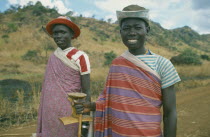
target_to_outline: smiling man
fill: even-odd
[[[69,18],[64,16],[61,16],[55,19],[54,19],[47,24],[46,29],[47,33],[53,38],[58,47],[55,51],[50,57],[46,68],[45,77],[42,88],[40,104],[38,116],[37,137],[77,137],[78,129],[78,124],[72,124],[64,126],[62,122],[58,118],[70,116],[72,112],[70,105],[71,105],[67,98],[68,98],[67,93],[76,92],[83,92],[87,94],[86,100],[90,103],[90,65],[89,60],[87,54],[73,47],[71,43],[72,39],[77,38],[80,34],[80,30],[78,26],[72,22]]]
[[[180,81],[180,79],[172,63],[167,59],[150,51],[145,47],[146,37],[150,30],[148,15],[148,10],[137,5],[131,5],[124,8],[123,11],[117,11],[117,15],[120,26],[120,32],[123,43],[129,49],[117,58],[113,60],[106,82],[106,86],[96,102],[89,103],[85,103],[82,105],[76,105],[77,112],[79,113],[83,110],[89,110],[96,111],[95,120],[95,137],[163,137],[176,137],[177,116],[176,113],[176,98],[174,88],[174,84]],[[164,128],[162,134],[161,125],[162,116],[160,110],[163,105],[163,122]]]

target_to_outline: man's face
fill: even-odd
[[[73,35],[73,31],[70,30],[67,26],[60,24],[54,26],[52,32],[53,30],[53,38],[58,47],[59,47],[63,50],[71,46],[71,39]]]
[[[127,46],[129,50],[134,50],[142,48],[146,39],[147,29],[145,22],[143,20],[135,18],[128,18],[124,20],[123,21],[121,25],[121,31],[120,29],[121,36],[123,43]]]

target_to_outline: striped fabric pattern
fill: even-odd
[[[167,59],[159,55],[153,53],[149,51],[147,55],[141,55],[135,56],[149,66],[152,69],[158,73],[161,77],[161,83],[162,89],[166,88],[172,85],[173,85],[181,80],[175,68],[171,62]]]
[[[121,56],[114,60],[111,66],[109,74],[107,78],[106,84],[105,88],[103,92],[99,97],[96,103],[95,128],[95,137],[162,137],[161,128],[161,115],[160,108],[162,104],[161,96],[161,81],[156,76],[145,70],[135,65],[126,59]]]
[[[68,59],[77,66],[79,70],[81,75],[88,74],[90,73],[90,64],[89,59],[86,53],[77,49],[73,47],[71,47],[69,48],[64,50],[64,53]]]

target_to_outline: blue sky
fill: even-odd
[[[201,34],[210,34],[210,0],[40,0],[44,6],[54,7],[58,8],[59,13],[64,14],[69,11],[73,11],[75,16],[81,14],[86,17],[90,17],[94,16],[98,19],[102,19],[106,20],[110,18],[114,21],[116,21],[116,13],[115,15],[116,10],[122,10],[126,6],[132,4],[137,4],[146,8],[150,10],[150,20],[160,23],[161,26],[167,29],[172,29],[185,26],[189,26],[196,31]],[[0,11],[3,12],[10,7],[10,5],[18,4],[22,6],[27,4],[30,1],[34,2],[35,4],[38,0],[4,0],[0,0]]]

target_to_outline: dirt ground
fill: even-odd
[[[210,137],[210,86],[206,87],[204,87],[183,91],[177,93],[177,104],[178,120],[178,124],[177,137]],[[36,126],[35,122],[27,126],[20,127],[8,129],[7,131],[1,131],[0,133],[0,137],[30,137],[32,132],[33,134],[36,130]]]

